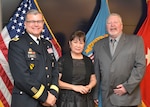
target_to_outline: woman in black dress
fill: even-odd
[[[96,77],[94,73],[93,64],[90,58],[82,54],[83,48],[84,50],[85,40],[85,33],[81,31],[77,31],[72,35],[71,36],[69,42],[69,44],[71,51],[65,55],[64,55],[60,58],[58,62],[59,70],[59,81],[60,93],[57,104],[57,107],[94,107],[94,102],[92,94],[92,89],[96,84]]]

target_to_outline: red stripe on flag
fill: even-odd
[[[0,70],[0,76],[5,84],[10,93],[12,93],[13,85],[8,77],[8,76],[4,70],[1,64],[0,63],[0,68],[1,72]]]
[[[1,34],[0,35],[0,49],[4,55],[7,61],[8,61],[8,56],[7,58],[8,52],[8,50],[4,42]]]
[[[55,48],[60,58],[61,55],[61,51],[60,48],[54,39],[51,40],[51,41]]]
[[[7,101],[3,95],[1,91],[0,92],[0,98],[2,102],[2,103],[4,106],[5,107],[10,107]]]

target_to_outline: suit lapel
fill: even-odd
[[[107,55],[111,58],[112,57],[110,52],[109,41],[109,37],[107,37],[104,42],[104,50],[105,50]]]

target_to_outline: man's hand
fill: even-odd
[[[121,84],[117,86],[115,90],[114,88],[114,93],[117,95],[121,96],[127,92],[123,85]]]
[[[97,107],[98,105],[98,99],[97,99],[95,101],[94,99],[94,103],[96,104]]]
[[[56,102],[56,97],[48,91],[48,96],[45,102],[41,104],[44,106],[51,107],[49,106],[54,106]]]

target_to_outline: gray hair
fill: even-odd
[[[122,17],[117,13],[111,13],[108,17],[106,21],[107,24],[107,22],[109,18],[109,17],[113,16],[117,16],[120,20],[121,24],[123,24]]]
[[[42,13],[35,9],[32,9],[30,10],[26,13],[25,20],[27,19],[27,15],[30,14],[37,15],[38,14],[42,14]]]

